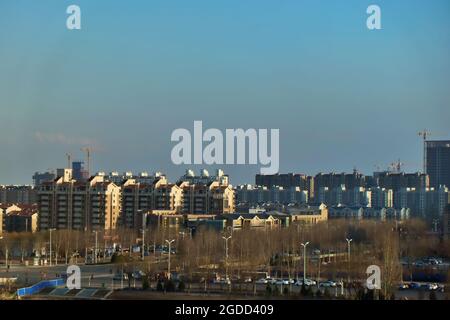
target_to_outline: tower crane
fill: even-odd
[[[431,135],[431,132],[426,129],[421,130],[423,131],[418,132],[418,136],[422,137],[423,139],[423,173],[426,173],[427,160],[426,155],[426,142],[427,138]]]
[[[91,147],[84,147],[80,149],[84,152],[85,152],[86,156],[87,165],[87,169],[88,177],[90,177],[90,164],[91,154],[93,150]]]

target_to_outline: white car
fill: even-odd
[[[257,280],[254,282],[257,284],[267,284],[269,283],[269,279],[262,278]]]
[[[213,283],[218,284],[231,284],[231,283],[230,279],[221,278],[219,279],[214,279]]]
[[[427,289],[431,291],[437,290],[439,287],[436,283],[430,283],[427,285]]]
[[[278,279],[276,282],[277,285],[289,285],[290,283],[288,279]]]
[[[317,284],[316,281],[315,281],[311,279],[305,279],[305,285],[308,286],[313,286]],[[298,280],[295,284],[297,286],[302,286],[303,284],[303,279]]]
[[[319,285],[321,287],[336,287],[337,285],[337,283],[331,280],[327,280],[327,281],[320,282]]]

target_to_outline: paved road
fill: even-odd
[[[81,274],[81,284],[83,288],[93,287],[97,288],[118,289],[123,287],[127,288],[129,284],[127,280],[122,281],[114,279],[114,275],[119,271],[120,266],[111,264],[88,265],[80,264]],[[0,269],[0,278],[17,277],[20,284],[25,286],[25,282],[31,285],[45,279],[52,279],[59,275],[66,274],[67,265],[59,265],[57,266],[12,266],[8,272],[4,268]],[[409,290],[403,290],[396,293],[397,298],[418,299],[423,298],[428,299],[429,295],[429,291]],[[233,284],[233,290],[239,290],[244,293],[253,294],[254,287],[252,283],[245,283],[241,284]],[[207,286],[207,291],[212,292],[226,292],[230,288],[225,284],[217,284],[209,283]],[[276,288],[282,292],[285,287],[289,287],[292,294],[300,294],[301,286],[287,285],[282,286],[278,285],[271,287]],[[193,283],[189,286],[192,292],[205,292],[205,287],[204,283]],[[328,288],[330,295],[334,296],[342,294],[341,287],[335,288]],[[141,281],[132,279],[130,283],[131,287],[142,288]],[[256,292],[265,292],[267,284],[256,284]],[[446,293],[436,292],[438,299],[445,299]],[[151,282],[151,288],[156,288],[156,282]],[[348,293],[345,288],[344,294]],[[322,292],[326,289],[321,288]]]

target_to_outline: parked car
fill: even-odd
[[[278,279],[276,282],[277,285],[289,285],[290,283],[291,282],[287,279]]]
[[[422,261],[417,261],[412,264],[416,267],[419,267],[420,268],[425,266],[425,263]]]
[[[317,284],[317,282],[311,279],[306,278],[305,281],[305,286],[313,286]],[[303,279],[298,280],[295,284],[297,286],[302,286],[303,284]]]
[[[404,290],[409,289],[409,285],[405,283],[399,285],[399,290]]]
[[[231,283],[230,279],[222,278],[218,278],[220,279],[215,279],[214,278],[213,283],[218,284],[227,284],[227,285],[231,284]]]
[[[413,282],[408,285],[410,289],[420,289],[421,285],[418,283]]]
[[[124,273],[123,274],[119,273],[115,274],[117,275],[114,275],[113,279],[116,280],[128,280],[128,274]]]
[[[145,276],[146,275],[143,271],[139,270],[134,272],[133,272],[132,276],[134,279],[138,279],[138,280]]]
[[[319,285],[321,287],[336,287],[337,285],[337,283],[331,280],[327,280],[327,281],[320,282]]]
[[[430,291],[438,290],[439,287],[438,286],[436,283],[430,283],[427,285],[427,289]]]
[[[257,284],[268,284],[270,279],[262,278],[257,280],[254,282]]]

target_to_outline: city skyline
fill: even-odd
[[[7,119],[0,128],[0,184],[30,184],[33,172],[65,166],[65,153],[70,152],[76,159],[83,159],[82,147],[93,146],[92,171],[163,171],[172,179],[183,174],[187,168],[214,170],[221,167],[233,177],[233,184],[249,182],[260,169],[260,165],[198,166],[172,164],[170,134],[174,129],[191,127],[194,120],[202,120],[207,128],[280,128],[280,172],[299,172],[306,173],[351,171],[355,167],[367,174],[400,158],[405,164],[405,171],[414,172],[422,169],[422,142],[416,132],[428,127],[433,133],[430,139],[448,139],[450,65],[448,61],[450,23],[445,13],[450,7],[448,1],[435,1],[426,5],[418,1],[376,1],[382,12],[382,30],[366,29],[366,9],[371,1],[301,1],[285,1],[281,3],[270,1],[229,2],[225,5],[198,0],[187,5],[180,1],[174,6],[158,1],[130,6],[124,15],[122,5],[110,2],[106,14],[102,4],[81,0],[75,2],[82,8],[82,30],[70,31],[65,28],[67,1],[56,4],[50,2],[18,1],[0,4],[5,16],[0,22],[0,40],[4,49],[0,51],[0,105]]]

